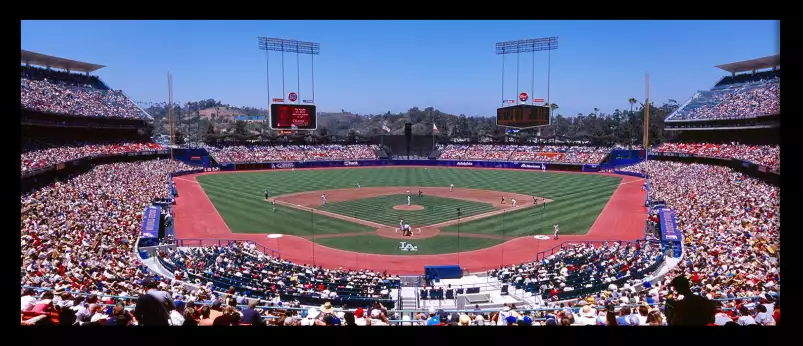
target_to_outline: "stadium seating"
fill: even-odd
[[[716,120],[753,118],[758,116],[780,114],[780,71],[759,73],[754,76],[750,74],[739,75],[735,79],[727,76],[709,91],[700,91],[694,95],[690,101],[667,117],[666,121],[689,120]]]
[[[737,159],[767,166],[777,171],[780,171],[780,146],[762,145],[726,144],[700,143],[664,143],[654,148],[653,147],[652,152],[667,152],[693,154],[693,155]]]
[[[505,161],[521,161],[566,163],[599,164],[611,150],[611,148],[599,147],[537,145],[533,146],[505,145],[453,145],[439,146],[441,153],[439,159],[448,160],[482,160]]]
[[[288,145],[286,146],[235,146],[213,147],[208,148],[213,158],[220,163],[251,163],[297,161],[354,160],[377,160],[376,152],[380,149],[377,145],[318,145],[314,146],[300,145]]]
[[[111,155],[124,153],[162,150],[163,148],[157,144],[150,142],[78,142],[55,145],[30,140],[28,141],[23,141],[23,151],[21,155],[21,173],[77,159],[99,155]]]
[[[96,117],[112,117],[140,119],[146,117],[145,113],[120,90],[112,90],[97,78],[57,71],[50,71],[33,67],[27,68],[23,66],[21,73],[21,108],[35,111],[69,115]]]

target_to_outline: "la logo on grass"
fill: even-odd
[[[409,252],[417,252],[417,249],[418,247],[412,244],[405,242],[400,242],[400,247],[398,248],[402,251]]]

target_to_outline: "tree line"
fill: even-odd
[[[412,134],[417,135],[432,135],[434,122],[442,136],[472,138],[483,136],[499,137],[504,135],[505,129],[496,126],[494,117],[482,117],[450,114],[431,107],[423,108],[413,107],[405,112],[377,114],[357,114],[342,110],[338,112],[318,112],[317,136],[368,137],[382,134],[403,135],[405,123],[412,122]],[[628,109],[617,109],[610,113],[605,113],[596,108],[587,113],[568,115],[562,113],[558,104],[551,104],[552,112],[551,125],[536,129],[522,131],[516,136],[566,140],[584,140],[601,144],[640,144],[642,140],[645,105],[630,97]],[[213,99],[208,99],[181,105],[173,105],[177,137],[187,137],[193,140],[208,140],[215,137],[226,136],[273,138],[278,134],[270,130],[268,122],[251,122],[237,121],[232,117],[199,118],[198,110],[214,108],[236,108],[240,114],[267,116],[267,110],[247,107],[234,107]],[[664,119],[680,106],[674,99],[657,106],[651,102],[649,106],[649,136],[651,144],[672,140],[673,131],[664,131]],[[145,110],[154,117],[152,132],[156,135],[169,133],[167,117],[168,104],[162,103],[149,105]],[[385,123],[391,132],[382,130]]]

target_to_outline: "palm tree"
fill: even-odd
[[[633,110],[633,106],[638,102],[637,99],[633,98],[631,98],[627,101],[629,102],[631,107],[630,106],[631,110],[630,108],[631,114]]]
[[[594,110],[594,116],[598,116],[599,110],[599,108],[595,107]]]

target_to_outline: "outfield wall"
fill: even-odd
[[[252,163],[227,163],[221,165],[221,170],[229,171],[246,170],[260,170],[302,168],[362,167],[391,166],[418,166],[451,167],[496,168],[533,170],[556,170],[567,171],[600,172],[600,164],[577,164],[555,163],[527,162],[513,161],[515,162],[462,160],[354,160],[352,161],[318,161],[296,162]]]

